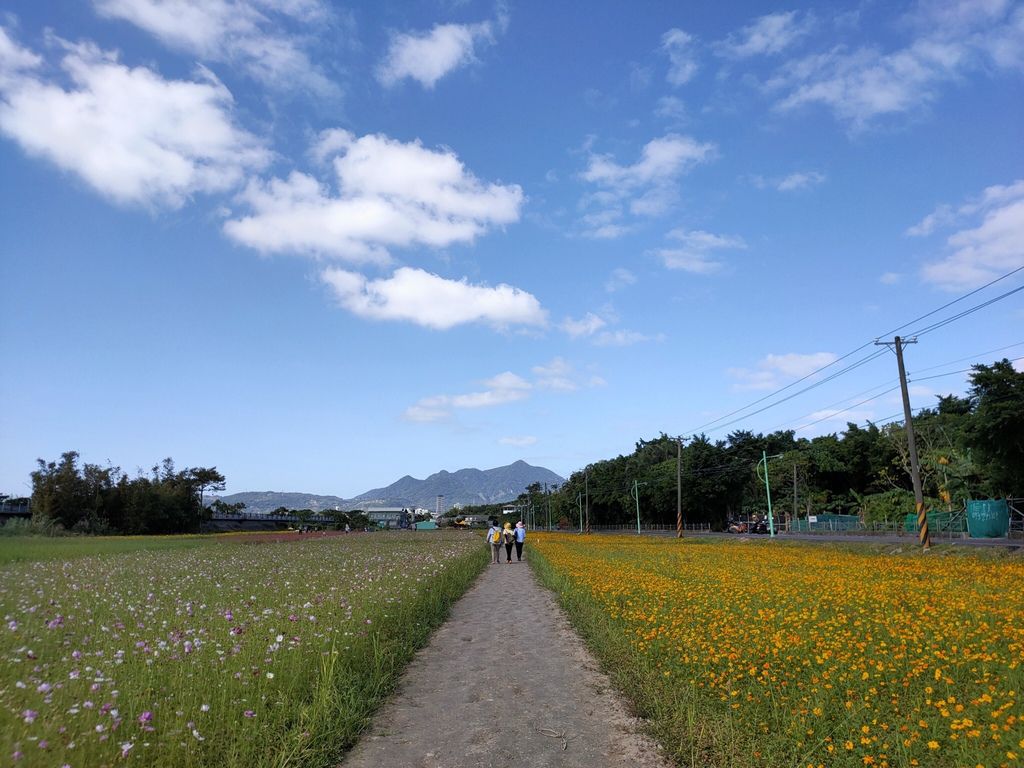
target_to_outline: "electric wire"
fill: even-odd
[[[748,404],[686,432],[686,434],[694,434],[701,430],[714,426],[714,432],[762,412],[791,399],[796,396],[827,382],[875,358],[876,354],[847,367],[816,384],[724,424],[718,423],[751,408],[784,392],[859,352],[875,342],[871,341],[866,343],[786,385]],[[978,293],[983,290],[1024,270],[1022,265],[951,301],[877,337],[888,336],[936,314]],[[962,312],[933,324],[917,332],[917,337],[938,329],[1012,295],[1024,289],[1024,284],[1014,289]]]
[[[968,368],[942,374],[932,377],[920,377],[915,374],[938,369],[967,360],[976,360],[980,357],[1024,345],[1024,341],[984,351],[929,367],[918,369],[914,372],[908,374],[908,383],[912,381],[917,382],[970,371],[973,369]],[[893,380],[891,380],[843,398],[828,405],[806,414],[798,419],[791,419],[777,425],[768,431],[773,433],[788,427],[795,431],[799,431],[812,424],[807,424],[796,427],[789,427],[793,424],[814,417],[815,413],[834,408],[856,398],[867,394],[881,387],[890,386]],[[838,415],[857,405],[853,405],[836,412],[832,416]],[[894,390],[890,389],[880,394],[885,394]],[[1016,362],[1022,358],[1018,358],[1010,362]]]
[[[770,403],[759,409],[746,414],[740,417],[714,427],[711,431],[715,432],[752,417],[827,383],[885,354],[886,349],[881,349],[831,374],[827,377],[772,403]]]
[[[911,334],[917,337],[923,336],[955,321],[974,313],[999,301],[1024,290],[1024,284],[1014,289],[986,301],[962,312],[933,324]]]

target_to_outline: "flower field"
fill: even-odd
[[[347,535],[289,543],[235,544],[211,543],[187,548],[10,563],[0,568],[0,604],[4,618],[0,641],[0,764],[84,768],[135,764],[141,766],[332,766],[391,688],[402,667],[484,566],[486,558],[477,538],[445,533]]]
[[[932,768],[1024,765],[1024,559],[954,553],[881,553],[873,550],[770,542],[672,540],[538,534],[533,536],[534,567],[559,596],[575,623],[680,766],[924,766]]]

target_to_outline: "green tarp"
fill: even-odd
[[[972,500],[966,502],[966,514],[969,533],[972,538],[1000,538],[1008,536],[1009,520],[1009,512],[1007,503],[1004,498],[999,500]]]

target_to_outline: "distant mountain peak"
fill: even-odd
[[[438,496],[443,496],[445,506],[491,504],[512,501],[534,483],[562,484],[566,479],[543,467],[533,466],[520,459],[509,465],[485,470],[466,468],[452,472],[442,469],[421,481],[407,474],[389,486],[373,489],[348,500],[333,496],[320,496],[313,494],[278,492],[244,492],[222,497],[228,503],[243,501],[250,512],[269,512],[281,506],[293,509],[309,508],[317,511],[378,506],[407,506],[435,509]]]

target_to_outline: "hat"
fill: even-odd
[[[516,528],[525,527],[523,522],[522,521],[518,521],[516,524]]]
[[[512,527],[510,523],[506,522],[504,525],[504,528],[507,529],[511,529],[511,527]]]

